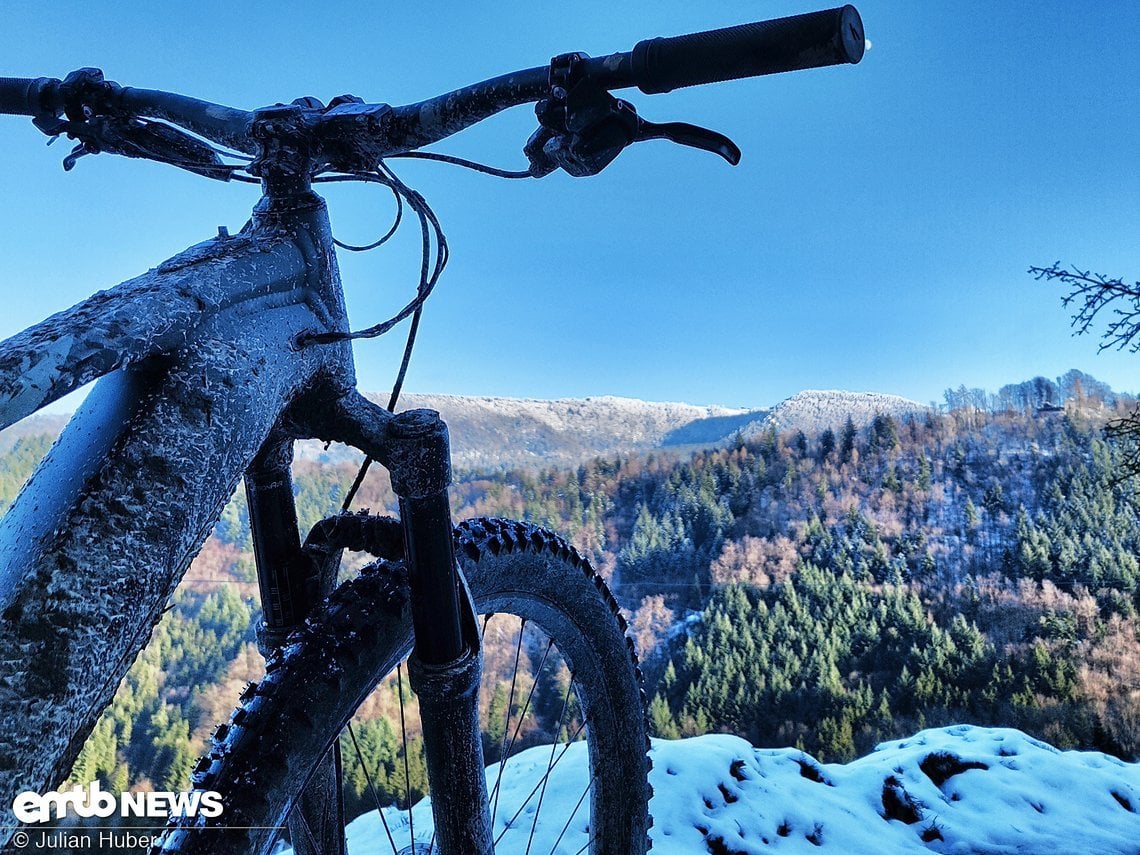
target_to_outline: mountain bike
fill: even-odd
[[[527,523],[486,518],[453,525],[448,495],[451,473],[447,428],[433,410],[395,411],[422,311],[447,259],[446,241],[434,212],[390,167],[400,156],[437,159],[509,177],[596,174],[634,141],[661,138],[713,152],[735,164],[740,152],[727,137],[689,124],[651,124],[610,91],[636,86],[649,95],[692,85],[861,60],[865,40],[857,11],[849,7],[638,44],[632,51],[593,58],[579,52],[399,108],[343,95],[326,104],[309,97],[248,112],[169,92],[123,87],[86,68],[60,79],[0,78],[0,112],[30,116],[39,131],[77,141],[63,166],[98,152],[155,160],[213,179],[256,183],[262,192],[246,227],[194,246],[137,278],[98,294],[0,344],[0,426],[6,426],[101,377],[0,524],[0,794],[8,842],[17,828],[11,808],[16,793],[58,787],[236,486],[244,479],[263,615],[258,638],[267,658],[265,679],[249,686],[192,774],[195,790],[221,794],[222,813],[174,818],[156,852],[267,852],[286,832],[296,853],[345,853],[342,749],[359,746],[350,719],[373,689],[407,673],[418,709],[431,806],[431,833],[386,829],[392,851],[488,853],[499,847],[637,854],[648,847],[648,743],[638,662],[621,613],[601,577],[564,539]],[[354,332],[348,322],[326,208],[313,186],[346,179],[382,184],[419,223],[424,254],[415,296],[388,321]],[[562,712],[536,727],[553,745],[545,774],[512,817],[499,807],[500,784],[488,784],[485,749],[503,766],[523,725],[511,723],[510,710],[539,685],[542,663],[511,683],[506,726],[488,724],[479,690],[482,646],[497,613],[520,617],[514,658],[558,661]],[[290,469],[296,439],[344,442],[367,455],[343,508],[300,539]],[[513,173],[420,150],[508,107],[534,102],[540,126],[524,147],[530,168]],[[387,409],[355,390],[351,341],[386,332],[409,321],[404,357]],[[560,835],[548,834],[534,820],[560,753],[580,741],[589,753],[587,786]],[[349,509],[370,461],[388,468],[399,506],[398,520]],[[369,553],[375,560],[341,583],[344,551]],[[385,793],[368,777],[378,807],[411,796]],[[413,704],[401,681],[393,695]]]

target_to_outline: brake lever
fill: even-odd
[[[64,171],[70,171],[81,156],[103,152],[167,163],[210,178],[227,181],[231,178],[231,170],[220,159],[212,148],[199,140],[165,123],[140,119],[103,116],[96,116],[82,122],[68,121],[55,128],[57,133],[63,133],[80,141],[63,161]]]
[[[559,168],[576,177],[595,176],[632,143],[653,139],[661,139],[716,154],[735,167],[741,159],[741,151],[731,139],[715,131],[683,122],[656,123],[640,118],[631,103],[606,95],[611,103],[591,108],[589,117],[582,121],[582,114],[572,114],[571,120],[557,124],[544,122],[524,147],[532,175],[539,178]]]
[[[552,59],[550,78],[550,94],[535,106],[540,126],[524,147],[532,176],[541,177],[559,168],[576,177],[592,176],[599,173],[632,143],[649,139],[662,139],[717,154],[733,166],[740,162],[741,151],[729,138],[712,130],[681,122],[655,123],[642,119],[630,102],[615,97],[585,74],[584,54],[569,54]]]
[[[671,142],[717,154],[734,166],[740,162],[741,152],[739,148],[730,138],[713,130],[682,122],[656,123],[639,118],[636,141],[651,139],[665,139]]]

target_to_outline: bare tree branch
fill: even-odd
[[[1059,261],[1048,267],[1030,267],[1029,271],[1037,280],[1058,281],[1069,287],[1069,293],[1061,299],[1064,306],[1075,308],[1071,323],[1077,335],[1089,333],[1101,312],[1112,303],[1110,318],[1101,333],[1100,350],[1114,348],[1140,354],[1140,281],[1128,285],[1121,277],[1114,278],[1077,268],[1070,269],[1062,267]],[[1124,477],[1140,476],[1140,405],[1128,416],[1109,422],[1105,429],[1105,436],[1114,443],[1122,454],[1121,470]]]
[[[1140,352],[1140,281],[1129,285],[1120,277],[1114,278],[1077,268],[1069,269],[1056,262],[1050,268],[1030,267],[1028,272],[1040,280],[1056,280],[1068,286],[1070,290],[1062,299],[1063,306],[1076,308],[1071,323],[1077,335],[1089,332],[1101,311],[1113,303],[1112,316],[1101,335],[1101,350],[1113,348]]]

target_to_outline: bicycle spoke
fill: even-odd
[[[503,757],[510,756],[523,724],[538,686],[538,678],[554,644],[553,639],[548,639],[548,643],[538,667],[534,671],[535,677],[533,681],[526,701],[519,716],[514,730]],[[501,777],[501,770],[489,798],[497,800]]]
[[[365,776],[367,784],[375,802],[378,814],[392,849],[393,855],[398,855],[398,851],[392,834],[385,818],[380,798],[359,746],[352,723],[348,722],[347,729],[354,747],[355,752]]]
[[[320,847],[304,815],[304,811],[295,807],[291,813],[298,819],[308,841],[312,852],[316,855],[321,851]],[[296,849],[296,843],[293,848]]]
[[[585,727],[585,722],[582,722],[572,737],[562,746],[562,750],[554,761],[548,765],[548,769],[542,780],[534,786],[521,806],[506,824],[495,841],[496,844],[501,840],[506,831],[510,829],[515,821],[519,817],[526,806],[542,786],[544,781],[548,780],[551,772],[566,753]],[[592,784],[592,777],[590,782],[587,786],[587,791]]]
[[[506,707],[505,718],[500,754],[498,774],[494,788],[495,796],[493,802],[491,821],[493,826],[497,811],[499,796],[499,786],[505,767],[508,735],[510,731],[509,725],[516,687],[521,650],[526,621],[524,618],[520,623],[513,670],[508,700]]]
[[[514,745],[521,731],[522,726],[535,694],[538,684],[538,678],[554,644],[553,639],[548,639],[548,644],[538,665],[534,672],[534,678],[526,700],[520,713],[506,751],[506,756],[510,756]]]
[[[582,795],[579,799],[574,810],[571,814],[561,832],[555,842],[553,849],[557,849],[558,845],[573,821],[582,803],[592,787],[593,782],[591,779]],[[588,841],[587,846],[590,845]]]
[[[541,791],[533,820],[526,851],[523,855],[529,855],[542,805],[548,781],[555,762],[555,750],[558,744],[557,738],[562,728],[568,704],[573,682],[572,674],[564,697],[553,744],[551,748],[551,752],[547,770],[541,781]]]

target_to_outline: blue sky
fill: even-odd
[[[862,64],[700,87],[657,96],[626,93],[647,119],[704,124],[732,136],[745,155],[736,169],[709,155],[655,141],[635,146],[597,178],[505,182],[434,164],[400,164],[397,169],[436,208],[450,241],[453,260],[428,308],[407,388],[433,392],[549,397],[609,394],[744,406],[768,405],[807,387],[886,391],[929,402],[953,384],[987,387],[1080,367],[1122,389],[1140,390],[1140,355],[1098,352],[1094,337],[1071,339],[1058,288],[1031,280],[1025,268],[1059,260],[1140,279],[1140,19],[1132,2],[1018,3],[866,0],[858,4],[872,45]],[[410,3],[37,3],[9,0],[0,39],[1,75],[59,77],[76,67],[95,64],[120,83],[179,91],[245,108],[306,95],[356,94],[368,100],[406,103],[574,49],[597,55],[630,48],[638,40],[808,11],[821,6],[776,0],[746,2]],[[147,268],[224,226],[239,228],[255,200],[250,186],[214,183],[161,166],[99,156],[63,174],[64,140],[45,150],[42,136],[21,119],[0,120],[4,310],[0,338]],[[385,318],[410,295],[418,266],[418,240],[342,261],[350,312],[357,327]],[[534,115],[522,106],[436,148],[518,168]],[[389,201],[374,188],[338,188],[329,196],[334,229],[343,240],[364,242],[388,228]],[[390,385],[402,338],[358,347],[360,386],[379,391]]]

